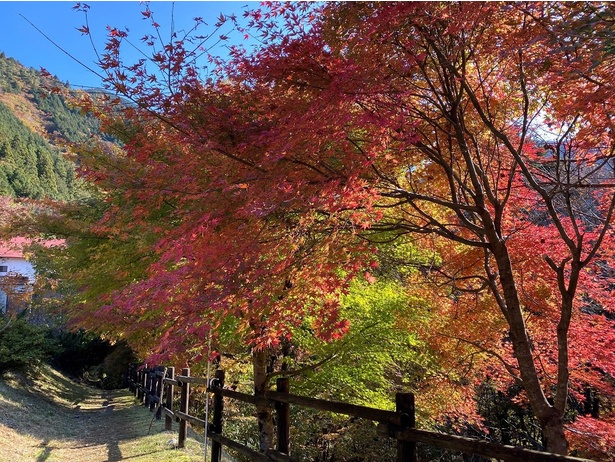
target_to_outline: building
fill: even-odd
[[[33,265],[29,260],[26,248],[32,241],[28,238],[18,237],[9,240],[0,242],[0,313],[6,313],[12,311],[18,311],[31,291],[35,278],[35,271]],[[54,241],[44,241],[43,245],[48,246],[61,245],[63,241],[56,240]]]

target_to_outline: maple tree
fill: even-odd
[[[338,316],[340,294],[360,268],[352,259],[366,244],[348,239],[345,246],[338,245],[344,237],[321,225],[325,220],[304,201],[305,193],[278,207],[268,206],[276,193],[291,198],[296,185],[276,182],[274,190],[264,164],[270,155],[262,146],[249,144],[275,123],[254,105],[256,94],[222,83],[201,82],[193,60],[203,49],[186,50],[188,43],[174,35],[171,42],[153,54],[151,62],[125,65],[121,59],[121,46],[128,32],[109,28],[109,41],[100,62],[108,87],[135,103],[127,106],[124,99],[89,99],[86,94],[77,104],[100,117],[103,129],[123,143],[122,150],[111,149],[105,141],[80,150],[80,175],[97,186],[104,203],[85,208],[87,221],[74,223],[75,207],[64,207],[63,213],[44,216],[48,232],[66,233],[70,258],[62,268],[75,288],[72,310],[77,323],[126,337],[137,350],[154,362],[177,358],[193,365],[212,355],[206,348],[209,338],[219,352],[240,338],[253,349],[255,391],[262,394],[269,385],[267,358],[300,325],[308,324],[321,338],[332,339],[344,334],[348,324]],[[271,409],[263,408],[260,418],[263,449],[269,448],[272,431]],[[318,185],[311,187],[306,176],[303,184],[318,195]],[[146,14],[155,29],[159,28],[146,6]],[[154,36],[143,39],[146,46],[153,46]],[[249,146],[249,153],[235,154]],[[156,65],[150,73],[147,65]]]
[[[306,322],[325,340],[341,336],[348,326],[339,315],[339,297],[358,274],[371,280],[372,250],[383,236],[417,236],[439,257],[422,268],[422,275],[442,284],[423,294],[438,309],[425,333],[448,357],[481,358],[480,364],[501,386],[512,381],[520,385],[543,431],[546,449],[560,454],[567,451],[564,422],[569,397],[590,386],[612,397],[613,353],[612,305],[609,301],[614,197],[612,185],[612,23],[601,6],[572,4],[383,3],[379,4],[271,5],[268,10],[247,13],[266,45],[251,55],[238,49],[219,80],[200,81],[196,58],[201,48],[188,49],[190,41],[176,37],[152,58],[156,71],[148,70],[145,60],[130,66],[121,61],[121,45],[128,33],[113,29],[101,64],[109,87],[135,103],[118,109],[121,100],[110,99],[103,109],[84,98],[81,106],[98,114],[106,128],[124,141],[123,151],[83,161],[82,174],[108,191],[109,206],[93,229],[110,233],[115,241],[138,244],[148,258],[137,274],[124,278],[96,310],[97,318],[127,326],[136,333],[155,332],[150,338],[159,359],[180,352],[199,361],[209,335],[216,344],[230,331],[253,347],[260,374],[266,353]]]
[[[448,334],[492,358],[522,387],[543,430],[547,450],[561,454],[568,450],[563,424],[572,380],[599,387],[611,396],[613,330],[607,278],[614,198],[611,181],[613,144],[611,115],[612,21],[601,16],[605,8],[560,5],[393,4],[331,6],[324,8],[324,19],[307,32],[281,36],[278,42],[234,66],[236,78],[266,92],[262,97],[279,115],[280,124],[267,134],[268,148],[289,163],[301,164],[321,174],[321,183],[339,182],[337,200],[326,212],[348,209],[362,210],[349,224],[375,231],[386,229],[444,238],[443,265],[434,272],[454,283],[441,312],[457,322]],[[292,28],[297,14],[286,5],[275,8],[270,16],[286,16]],[[373,220],[378,208],[395,209],[394,220]],[[580,27],[571,32],[566,29],[571,21],[587,25],[590,18],[599,34]],[[258,25],[265,31],[274,26],[266,19]],[[601,308],[590,313],[590,301]]]

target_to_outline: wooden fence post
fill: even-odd
[[[165,407],[171,411],[173,411],[173,399],[174,387],[172,384],[168,384],[166,390]],[[170,431],[172,430],[172,418],[167,414],[165,414],[165,430]],[[175,377],[174,367],[168,367],[166,376],[173,381]]]
[[[150,406],[152,394],[152,383],[155,377],[154,373],[152,372],[155,371],[156,366],[152,366],[154,367],[148,368],[146,376],[147,376],[145,390],[145,398],[144,405],[149,408],[151,410]]]
[[[180,407],[179,411],[188,415],[190,384],[182,381],[181,386],[181,392]],[[184,448],[186,439],[187,429],[187,421],[180,418],[179,425],[178,448]],[[190,375],[190,368],[183,368],[181,375],[186,377]]]
[[[135,376],[134,391],[134,395],[137,400],[139,399],[139,384],[140,372],[138,369],[138,365],[136,369],[135,367]]]
[[[132,364],[131,371],[131,390],[134,396],[136,396],[137,388],[138,373],[136,364]]]
[[[134,377],[134,385],[133,383],[134,391],[134,395],[138,400],[140,399],[139,390],[139,386],[140,382],[141,372],[138,368],[138,366],[135,366]]]
[[[142,403],[144,398],[144,395],[143,388],[145,385],[145,379],[146,375],[145,370],[146,372],[147,365],[144,365],[139,372],[137,388],[137,397],[140,403]]]
[[[146,364],[143,369],[142,382],[141,381],[142,391],[141,399],[143,405],[147,405],[148,403],[147,398],[148,400],[149,378],[149,368],[147,364]]]
[[[410,417],[409,428],[415,428],[415,398],[413,393],[396,393],[396,411],[407,414]],[[397,440],[397,462],[417,462],[416,443],[412,442]]]
[[[129,392],[133,393],[134,392],[133,383],[133,364],[129,364],[128,369],[128,388]]]
[[[151,368],[149,375],[150,381],[148,392],[148,401],[150,413],[154,411],[156,406],[156,402],[155,400],[157,389],[157,383],[158,377],[157,373],[158,369],[158,365]]]
[[[167,369],[163,366],[158,366],[156,374],[156,389],[155,391],[157,399],[157,405],[156,412],[155,416],[156,420],[161,420],[162,413],[163,397],[162,395],[163,391],[163,381],[165,377],[165,371]]]
[[[213,433],[222,434],[223,416],[223,396],[215,393],[213,403],[213,415],[212,424],[208,429]],[[222,445],[216,441],[212,441],[211,448],[211,462],[221,462]],[[225,371],[218,369],[215,374],[216,383],[215,388],[223,388],[225,379]]]
[[[288,403],[276,402],[275,409],[276,407],[277,421],[277,450],[282,453],[290,455],[290,406]],[[276,382],[276,391],[280,393],[284,393],[288,394],[290,390],[289,385],[289,378],[278,378]]]

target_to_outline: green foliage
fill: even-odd
[[[356,281],[343,301],[342,313],[351,323],[350,331],[343,339],[329,344],[320,343],[306,330],[297,332],[294,340],[299,348],[309,352],[317,358],[331,358],[330,362],[318,369],[307,373],[304,380],[298,381],[294,387],[302,393],[310,395],[317,393],[324,394],[327,398],[385,409],[393,409],[395,392],[415,388],[429,362],[429,356],[425,346],[397,320],[404,318],[406,323],[417,315],[411,312],[412,298],[401,283],[383,280],[372,284]]]
[[[344,337],[331,343],[323,342],[313,335],[309,318],[301,328],[294,330],[292,340],[283,344],[271,357],[272,387],[278,374],[288,374],[291,380],[291,393],[391,410],[395,407],[395,392],[416,391],[435,366],[435,362],[429,350],[409,328],[413,323],[420,324],[422,312],[415,308],[428,303],[411,294],[404,280],[425,265],[437,264],[437,259],[413,247],[411,243],[394,240],[379,246],[377,257],[381,266],[373,270],[376,278],[356,279],[342,298],[341,316],[350,321],[350,330]],[[389,439],[377,436],[375,423],[339,415],[311,411],[296,406],[291,408],[293,427],[293,455],[299,459],[321,462],[340,461],[366,462],[394,457],[395,446]],[[256,449],[258,440],[256,419],[248,416],[254,415],[254,407],[243,403],[231,402],[225,409],[227,416],[226,432],[234,439]],[[223,355],[221,366],[240,391],[251,392],[246,384],[250,383],[250,372],[240,370],[235,362],[241,355],[234,355],[232,360]]]
[[[75,331],[53,330],[47,326],[34,325],[24,314],[14,319],[0,317],[0,374],[12,370],[26,369],[45,361],[62,371],[76,378],[89,378],[104,389],[114,389],[126,386],[124,377],[129,364],[136,361],[132,350],[123,342],[112,343],[92,333],[83,330]]]
[[[539,450],[545,450],[544,446],[540,442],[542,437],[539,425],[528,406],[522,404],[522,389],[517,385],[512,385],[504,391],[498,390],[494,384],[488,380],[477,387],[476,393],[477,409],[483,420],[484,425],[488,432],[489,439],[502,444],[517,446]],[[469,430],[466,436],[479,437],[485,438],[484,431],[473,431]]]
[[[39,248],[33,261],[39,280],[44,278],[57,285],[62,297],[61,311],[71,318],[73,324],[113,338],[121,337],[132,340],[129,333],[139,327],[120,316],[110,320],[99,318],[93,313],[108,302],[108,295],[124,283],[126,279],[133,281],[139,280],[152,256],[152,252],[143,244],[152,238],[152,234],[129,234],[109,229],[94,230],[89,228],[103,213],[109,206],[93,190],[89,198],[61,205],[61,213],[51,213],[47,216],[39,215],[39,224],[47,234],[67,236],[65,247]],[[139,347],[147,347],[146,341],[141,341],[143,337],[150,337],[150,333],[140,330],[134,343]]]
[[[49,330],[45,327],[36,326],[31,324],[25,319],[21,317],[9,320],[3,317],[0,321],[0,374],[9,370],[22,369],[36,364],[46,359],[55,351],[56,345],[49,335]]]
[[[417,271],[427,272],[442,265],[442,258],[434,252],[423,248],[419,248],[411,242],[408,236],[398,235],[394,233],[387,233],[379,232],[369,236],[370,241],[377,245],[379,266],[374,272],[378,277],[396,281],[403,284],[410,275]]]
[[[376,433],[376,424],[369,421],[302,409],[292,409],[291,418],[301,426],[301,430],[293,434],[293,450],[302,455],[302,460],[309,460],[315,462],[368,462],[382,460],[395,460],[396,454],[396,440],[380,436]]]
[[[117,389],[127,387],[126,378],[126,372],[130,363],[136,363],[137,360],[131,348],[124,342],[119,342],[114,345],[112,350],[105,358],[102,365],[102,387],[106,389]]]
[[[112,345],[107,341],[92,333],[82,330],[76,331],[61,331],[56,333],[55,337],[59,347],[59,352],[52,359],[52,365],[64,372],[74,376],[79,377],[89,369],[95,366],[102,364],[107,355],[111,353],[112,349]]]
[[[351,322],[350,332],[343,338],[332,343],[326,343],[317,339],[306,326],[294,332],[291,344],[282,347],[283,353],[271,358],[275,361],[283,361],[282,367],[291,377],[291,393],[391,410],[395,407],[395,393],[399,391],[414,391],[432,365],[430,353],[415,335],[408,331],[407,324],[418,316],[412,309],[417,303],[401,282],[383,279],[373,283],[356,280],[343,298],[342,315]],[[318,462],[343,461],[364,462],[394,457],[395,446],[390,439],[377,437],[375,423],[345,416],[311,411],[296,406],[291,408],[293,427],[293,455],[299,459]],[[227,415],[225,431],[234,439],[256,449],[258,441],[256,419],[248,416],[254,415],[254,407],[248,404],[231,401],[225,408]],[[233,361],[223,356],[221,366],[227,371],[227,379],[233,380],[232,386],[249,394],[250,372],[241,370]]]
[[[292,455],[297,460],[316,462],[370,462],[382,460],[395,460],[396,448],[395,440],[377,435],[376,424],[370,421],[303,408],[291,405],[291,423]],[[230,438],[255,450],[258,449],[257,423],[254,417],[255,409],[253,405],[229,399],[225,404],[225,435]],[[249,458],[229,450],[238,462],[250,462]]]

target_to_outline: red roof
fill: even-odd
[[[23,248],[33,242],[30,238],[18,237],[17,238],[13,238],[8,241],[0,241],[0,258],[24,258]],[[51,247],[64,244],[64,240],[46,240],[41,243],[46,247]]]

